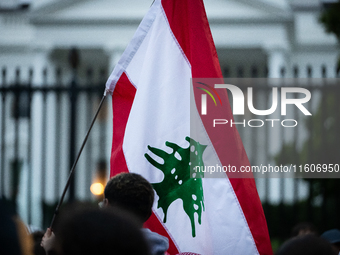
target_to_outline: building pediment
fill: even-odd
[[[63,0],[61,1],[55,1],[45,5],[35,10],[31,14],[31,22],[35,24],[81,24],[88,25],[93,24],[97,25],[102,24],[120,24],[139,23],[153,2],[150,0],[146,1],[126,0],[122,1],[118,0],[98,0],[94,1],[88,0],[75,0],[71,1]],[[228,0],[208,0],[204,1],[208,18],[211,23],[226,23],[267,22],[269,23],[286,21],[291,18],[291,14],[290,9],[285,0]]]
[[[98,0],[94,1],[88,0],[74,0],[72,1],[59,1],[48,4],[32,12],[31,17],[31,22],[35,24],[80,24],[88,25],[92,24],[96,25],[109,23],[113,24],[118,23],[139,23],[142,19],[151,5],[151,1],[146,1],[126,0],[122,1],[118,0]]]

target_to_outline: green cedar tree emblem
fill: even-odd
[[[198,223],[201,224],[201,216],[204,209],[204,202],[202,182],[203,173],[190,171],[194,166],[204,166],[202,156],[204,151],[207,146],[203,145],[188,137],[185,138],[190,144],[188,148],[183,148],[173,143],[166,141],[165,145],[173,149],[173,152],[169,154],[163,150],[148,146],[148,149],[157,156],[164,160],[163,164],[157,162],[146,153],[145,154],[146,159],[154,166],[164,173],[164,179],[159,183],[152,183],[153,187],[159,197],[158,208],[162,208],[164,215],[164,224],[167,219],[167,211],[171,203],[178,199],[182,199],[183,203],[183,209],[190,219],[192,230],[192,236],[196,237],[194,214],[197,213],[198,217]]]

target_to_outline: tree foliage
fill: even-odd
[[[340,1],[337,3],[333,3],[326,7],[321,14],[319,18],[319,20],[323,25],[325,28],[326,32],[331,33],[335,35],[338,41],[339,44],[340,42]],[[338,74],[340,71],[340,57],[339,55],[336,69]]]

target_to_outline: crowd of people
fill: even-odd
[[[0,219],[1,233],[0,239],[3,244],[0,245],[0,255],[38,255],[42,254],[51,255],[110,255],[114,254],[125,255],[158,255],[165,254],[168,249],[169,245],[168,239],[148,229],[143,228],[143,223],[151,216],[154,197],[154,192],[150,183],[140,175],[132,173],[121,173],[110,179],[105,188],[104,193],[105,199],[101,202],[99,207],[92,204],[79,203],[64,207],[56,221],[53,230],[48,228],[46,232],[36,231],[30,233],[23,223],[9,210],[5,210],[6,206],[0,205],[1,211]],[[20,231],[17,230],[20,225]]]
[[[340,254],[340,231],[337,229],[332,229],[325,232],[320,236],[315,225],[309,222],[303,222],[298,224],[292,229],[291,238],[284,243],[279,249],[276,254],[277,255],[336,255]]]
[[[140,175],[132,173],[122,173],[115,176],[108,181],[104,191],[104,200],[97,206],[90,204],[74,204],[63,209],[58,217],[53,230],[49,228],[45,232],[29,229],[24,224],[13,211],[0,200],[0,255],[6,255],[110,255],[114,254],[125,255],[166,255],[169,247],[169,241],[166,237],[162,236],[143,227],[144,222],[151,216],[154,199],[154,192],[150,183]],[[340,230],[332,229],[319,236],[315,226],[310,223],[299,223],[292,231],[292,237],[281,246],[275,254],[280,255],[335,255],[340,254]]]

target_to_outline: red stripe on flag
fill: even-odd
[[[110,177],[122,172],[129,172],[126,162],[123,150],[123,142],[127,123],[136,92],[136,88],[134,87],[125,73],[122,73],[116,85],[112,96],[113,118],[113,136],[111,156],[110,167]],[[169,240],[169,247],[168,252],[171,254],[176,254],[179,252],[177,248],[169,234],[160,220],[153,214],[145,224],[149,229],[158,233],[168,238]]]
[[[172,31],[185,54],[192,66],[192,72],[193,78],[215,78],[222,77],[222,75],[216,50],[210,30],[209,24],[206,15],[203,2],[200,0],[170,1],[162,0],[162,5],[165,12]]]
[[[121,172],[128,172],[128,170],[122,146],[125,133],[126,126],[128,119],[135,95],[136,89],[130,82],[126,74],[123,73],[117,83],[112,95],[113,121],[113,135],[111,156],[110,167],[110,175],[111,177]]]
[[[188,59],[191,64],[193,78],[222,78],[222,75],[219,63],[202,0],[186,0],[170,1],[162,0],[162,5],[173,33]],[[269,237],[266,221],[253,178],[229,178],[242,209],[258,250],[260,254],[272,254],[272,250]],[[225,132],[213,132],[210,126],[215,116],[211,114],[207,114],[204,118],[201,116],[205,128],[222,164],[226,166],[229,164],[237,167],[250,165],[241,140],[235,126]],[[225,95],[222,98],[223,109],[214,111],[219,118],[233,119],[226,91],[224,91]],[[200,98],[198,93],[195,90],[195,99]]]
[[[169,240],[169,248],[167,252],[170,254],[178,254],[179,251],[178,250],[174,242],[172,237],[169,234],[167,230],[158,217],[157,219],[157,217],[154,212],[153,212],[149,219],[145,222],[144,226],[148,228],[153,231],[157,232],[159,234],[168,238]]]

